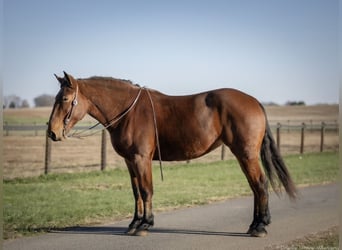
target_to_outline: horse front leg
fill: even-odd
[[[152,160],[149,158],[140,157],[140,155],[137,159],[138,177],[139,189],[143,203],[144,211],[143,219],[141,223],[138,228],[136,235],[146,235],[149,228],[154,225],[154,217],[152,209],[153,184],[152,179]]]
[[[127,235],[135,235],[135,234],[143,219],[144,213],[144,204],[141,195],[139,187],[138,178],[137,178],[134,170],[136,170],[135,165],[127,160],[126,159],[126,163],[130,174],[131,180],[131,184],[133,192],[135,203],[135,210],[133,219],[130,224],[129,223],[128,229],[126,232]]]
[[[140,156],[136,156],[134,162],[130,162],[126,160],[127,165],[128,165],[131,178],[132,187],[135,199],[135,212],[134,217],[132,221],[129,226],[127,233],[129,235],[146,235],[149,228],[154,225],[154,218],[152,210],[152,198],[153,194],[152,173],[152,163],[151,159],[147,159]]]

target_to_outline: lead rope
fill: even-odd
[[[128,109],[119,116],[114,118],[111,120],[106,124],[105,124],[103,128],[97,131],[83,135],[86,131],[90,131],[102,123],[98,123],[96,124],[87,129],[83,130],[79,132],[74,132],[70,137],[78,138],[80,139],[82,138],[91,136],[96,134],[106,129],[119,121],[131,111],[138,101],[139,98],[141,94],[142,89],[145,89],[147,93],[150,100],[151,105],[153,113],[153,117],[155,129],[157,146],[161,176],[162,181],[164,180],[163,175],[162,162],[161,158],[161,154],[159,140],[155,110],[152,98],[149,91],[147,87],[144,87],[140,88],[138,93],[132,104],[130,105]],[[76,106],[77,104],[77,93],[76,95],[73,102],[76,101]]]
[[[156,139],[158,154],[159,159],[159,163],[161,175],[161,179],[162,181],[164,180],[163,175],[162,162],[161,157],[161,153],[159,140],[157,124],[156,115],[153,101],[149,91],[148,88],[144,87],[144,88],[146,91],[150,100],[151,105],[153,113],[153,117],[155,129]]]
[[[84,133],[93,129],[101,124],[100,122],[86,129],[79,132],[75,132],[69,137],[72,137],[80,139],[82,138],[91,136],[101,132],[114,124],[118,122],[131,111],[138,101],[141,94],[142,88],[140,88],[138,93],[136,97],[132,103],[125,112],[123,112],[120,116],[116,117],[115,117],[106,124],[105,124],[102,126],[104,127],[99,130],[83,135]]]

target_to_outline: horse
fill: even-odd
[[[169,96],[158,91],[134,84],[130,81],[108,77],[94,77],[76,79],[71,75],[64,72],[64,77],[55,76],[60,84],[60,90],[56,96],[54,105],[48,123],[48,136],[54,141],[61,141],[67,139],[71,128],[87,114],[94,118],[108,130],[114,150],[123,157],[128,168],[135,202],[135,210],[133,218],[126,231],[126,235],[146,235],[148,231],[154,224],[154,218],[152,207],[153,186],[151,165],[153,160],[168,161],[181,161],[196,158],[206,154],[223,144],[228,146],[237,159],[254,195],[254,204],[253,219],[247,231],[248,236],[265,237],[268,233],[265,227],[272,222],[269,208],[268,185],[269,181],[278,196],[283,187],[291,199],[296,199],[297,195],[296,187],[274,141],[264,107],[253,97],[236,89],[224,88],[186,96]],[[260,166],[261,161],[264,171]]]

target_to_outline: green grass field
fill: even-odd
[[[4,181],[4,233],[5,239],[47,230],[51,228],[60,228],[72,226],[98,223],[122,219],[132,216],[134,206],[128,171],[124,169],[117,169],[102,172],[98,171],[89,173],[58,174],[29,178]],[[204,204],[237,196],[250,195],[251,191],[240,168],[235,160],[208,163],[193,163],[164,167],[164,183],[160,179],[159,166],[154,166],[154,211],[162,211],[177,208]],[[338,177],[338,152],[334,152],[315,154],[295,155],[284,157],[295,182],[298,186],[334,182]]]

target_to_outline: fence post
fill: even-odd
[[[281,123],[278,122],[277,125],[276,133],[277,145],[278,151],[280,151],[280,133]]]
[[[225,158],[225,146],[226,145],[222,144],[221,151],[221,160],[223,161]]]
[[[305,123],[302,123],[301,132],[301,141],[300,150],[300,154],[303,154],[304,150],[304,143],[305,131],[305,127],[306,127]]]
[[[46,129],[46,137],[45,154],[45,162],[44,173],[47,174],[50,172],[51,156],[51,140],[48,136],[48,132]]]
[[[325,125],[325,122],[322,122],[321,127],[321,135],[320,148],[320,152],[323,152],[324,142],[325,127],[326,123]]]
[[[34,122],[35,132],[35,136],[37,136],[38,135],[37,122]]]
[[[9,136],[9,131],[8,122],[7,121],[5,122],[6,128],[6,136]]]
[[[106,149],[107,143],[106,134],[106,130],[104,130],[102,131],[101,146],[101,169],[102,171],[105,170],[106,166]]]

